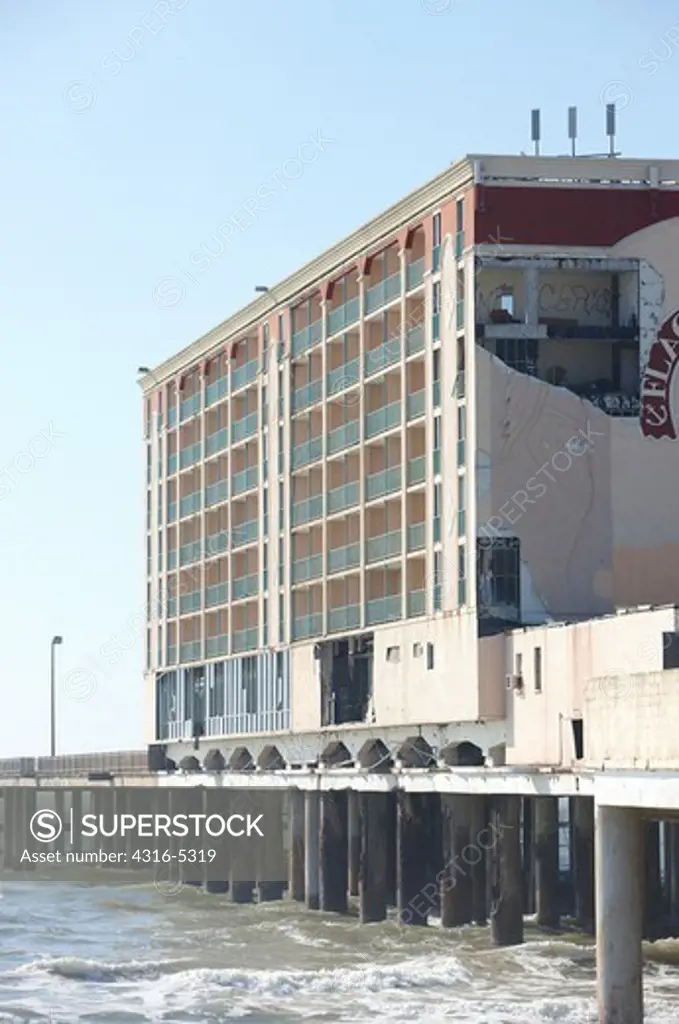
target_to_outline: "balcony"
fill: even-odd
[[[183,663],[196,661],[201,658],[201,641],[193,641],[180,644],[180,661]]]
[[[416,324],[408,329],[407,333],[406,352],[409,357],[423,350],[425,342],[424,333],[424,324]]]
[[[360,306],[358,296],[347,301],[343,304],[329,311],[327,321],[328,336],[331,336],[343,330],[360,319]]]
[[[401,467],[395,467],[370,474],[366,478],[366,500],[369,501],[390,493],[400,490],[401,486]]]
[[[367,414],[365,418],[365,437],[370,438],[380,434],[399,425],[401,420],[401,401],[395,401],[373,412]]]
[[[298,526],[323,516],[323,496],[319,494],[293,503],[291,510],[291,521],[293,526]]]
[[[407,482],[408,486],[413,486],[424,482],[426,475],[426,456],[422,455],[408,460],[407,471]]]
[[[412,524],[407,527],[407,551],[410,552],[421,550],[425,547],[425,542],[426,536],[425,531],[426,529],[424,521],[419,523]]]
[[[201,445],[199,441],[180,449],[179,458],[180,469],[184,469],[200,461],[201,455]]]
[[[293,470],[301,468],[320,459],[323,451],[323,442],[322,437],[317,437],[297,445],[292,449],[291,458],[291,467]]]
[[[328,610],[328,632],[333,632],[360,627],[360,604],[349,604],[344,606],[339,607]]]
[[[291,404],[292,412],[295,413],[306,408],[319,401],[322,397],[322,380],[318,379],[302,387],[295,390],[292,395]]]
[[[258,358],[253,358],[241,366],[231,372],[231,391],[233,392],[247,385],[256,379],[258,371]]]
[[[208,558],[228,550],[228,531],[223,530],[207,537],[205,545],[205,557]]]
[[[434,342],[438,341],[440,338],[440,313],[436,312],[432,315],[432,338]]]
[[[228,480],[224,479],[216,482],[206,487],[205,494],[205,502],[206,508],[219,503],[228,499]]]
[[[237,473],[232,476],[232,495],[237,495],[257,487],[258,481],[258,474],[257,467],[253,466]]]
[[[253,411],[240,419],[233,422],[231,426],[231,443],[234,444],[250,436],[256,432],[257,428],[257,412]]]
[[[177,472],[178,462],[178,457],[177,453],[168,454],[167,461],[167,472],[169,476]]]
[[[364,357],[364,368],[365,376],[368,377],[383,370],[388,367],[400,361],[401,353],[400,337],[394,336],[381,343],[378,347],[365,352]]]
[[[395,530],[366,540],[366,563],[371,563],[379,561],[383,561],[395,557],[400,556],[402,537],[401,530]]]
[[[425,411],[425,389],[420,390],[408,395],[406,401],[407,420],[410,421],[424,415]]]
[[[293,619],[292,630],[293,639],[297,640],[312,636],[319,635],[322,633],[322,614],[316,613],[299,616]]]
[[[208,637],[206,640],[206,657],[209,658],[228,654],[229,638],[227,634],[223,634],[215,637]]]
[[[187,495],[180,500],[180,518],[194,514],[201,510],[201,491],[196,491],[188,495]]]
[[[226,376],[224,376],[219,378],[214,382],[208,385],[206,389],[206,407],[215,403],[227,394],[228,386],[228,381]]]
[[[423,257],[408,264],[406,270],[406,285],[408,292],[422,284],[425,266],[425,261]]]
[[[436,448],[433,453],[434,475],[440,475],[441,471],[441,448]]]
[[[181,422],[197,414],[200,410],[200,392],[192,396],[181,401],[180,406],[180,422]]]
[[[232,549],[244,546],[257,540],[258,534],[258,523],[257,518],[232,527]]]
[[[232,647],[233,653],[239,653],[244,651],[256,649],[258,645],[258,628],[254,627],[249,629],[234,631],[232,634]]]
[[[365,296],[365,313],[367,315],[387,304],[400,295],[401,291],[401,275],[400,270],[387,277],[382,281],[367,289]]]
[[[168,509],[167,522],[170,523],[176,521],[177,515],[177,502],[170,502],[168,505]]]
[[[435,516],[433,523],[433,537],[435,544],[441,541],[441,516]]]
[[[456,399],[463,399],[465,396],[465,372],[462,368],[456,375],[454,387],[454,391]]]
[[[360,432],[360,420],[355,420],[333,430],[328,433],[328,456],[351,447],[359,442]]]
[[[167,617],[172,618],[176,617],[177,613],[177,602],[176,598],[172,597],[167,599]]]
[[[327,501],[327,514],[335,513],[358,504],[360,493],[359,483],[357,482],[351,482],[333,489],[328,492]]]
[[[366,625],[370,625],[397,620],[402,617],[401,606],[401,595],[394,595],[368,601],[366,602],[365,611],[365,617]]]
[[[440,380],[433,381],[433,404],[435,408],[440,407],[441,403],[441,384]]]
[[[464,245],[464,232],[459,230],[456,234],[455,245],[455,255],[457,260],[461,259],[463,255]]]
[[[322,336],[322,320],[318,319],[309,325],[300,329],[292,334],[292,356],[297,357],[301,355],[321,340]]]
[[[177,423],[177,410],[176,406],[168,409],[167,412],[167,428],[169,429],[174,427]]]
[[[205,591],[205,606],[208,608],[228,603],[228,584],[224,582],[207,587]]]
[[[326,387],[328,396],[335,395],[353,386],[359,382],[360,378],[360,360],[356,358],[328,372],[326,379]]]
[[[465,509],[459,509],[457,518],[458,520],[458,536],[464,536],[466,532],[466,513]]]
[[[342,572],[360,565],[361,556],[360,545],[357,541],[340,547],[329,550],[327,555],[328,561],[328,574]]]
[[[255,573],[244,577],[233,579],[231,587],[231,595],[232,601],[240,600],[257,594],[259,589],[259,575]]]
[[[201,559],[201,544],[199,540],[184,544],[180,547],[179,556],[179,563],[181,566],[193,563]]]
[[[199,590],[181,596],[179,606],[181,615],[192,612],[199,611],[201,607],[201,591]]]
[[[177,566],[177,562],[178,554],[176,549],[169,549],[167,553],[167,566],[168,570],[175,569]]]
[[[323,571],[323,558],[322,554],[317,554],[301,559],[293,559],[291,570],[292,583],[297,584],[321,576]]]
[[[407,613],[408,617],[412,617],[423,616],[426,611],[426,593],[424,589],[411,591],[407,595]]]
[[[205,448],[207,458],[228,447],[228,429],[224,427],[206,437]]]
[[[176,664],[177,660],[177,649],[176,645],[167,644],[167,657],[166,664]]]
[[[457,443],[457,462],[458,466],[463,466],[465,462],[465,439],[459,439]]]

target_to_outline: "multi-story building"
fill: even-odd
[[[672,374],[679,343],[679,271],[673,256],[679,236],[679,161],[479,156],[461,160],[144,377],[147,460],[147,678],[154,715],[153,740],[179,751],[181,741],[206,749],[245,735],[324,736],[324,730],[435,735],[443,742],[465,739],[500,755],[507,741],[505,674],[493,636],[516,626],[585,619],[641,603],[662,604],[675,601],[679,524],[679,446],[673,444],[679,424]]]

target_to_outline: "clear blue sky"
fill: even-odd
[[[156,364],[251,300],[255,283],[273,283],[466,153],[529,151],[529,110],[542,106],[544,153],[566,152],[566,106],[579,106],[582,151],[605,149],[602,99],[622,98],[618,141],[625,155],[679,156],[674,130],[679,69],[679,10],[667,0],[599,0],[548,5],[542,0],[292,0],[192,0],[44,3],[10,0],[0,9],[0,107],[2,203],[0,253],[1,368],[0,468],[0,526],[2,579],[0,756],[48,752],[49,639],[54,632],[65,634],[60,665],[70,687],[70,697],[59,687],[61,751],[132,747],[143,743],[142,639],[135,622],[144,605],[143,456],[137,366]],[[245,231],[237,231],[223,255],[189,281],[190,256],[318,130],[331,141],[297,180],[272,185],[275,198]],[[175,275],[186,284],[182,303],[161,309],[152,298],[157,281]],[[51,426],[60,434],[49,443],[35,439]]]

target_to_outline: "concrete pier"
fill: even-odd
[[[305,794],[304,857],[304,883],[306,904],[309,909],[319,910],[319,886],[320,864],[319,850],[320,840],[320,796],[318,792],[309,789]]]
[[[324,791],[320,797],[320,846],[319,850],[320,872],[320,910],[347,913],[348,867],[348,830],[347,791]]]
[[[397,807],[397,906],[400,922],[409,925],[426,925],[429,905],[423,893],[428,883],[433,883],[433,879],[428,875],[428,854],[426,840],[428,836],[427,798],[424,794],[412,792],[399,792]]]
[[[305,897],[305,859],[304,836],[305,812],[305,799],[304,794],[301,790],[292,788],[289,794],[289,864],[288,884],[289,896],[294,901],[303,902]]]
[[[385,870],[386,902],[388,907],[396,907],[397,903],[397,817],[398,813],[397,804],[397,794],[389,791],[386,795],[385,811],[386,815],[386,863]]]
[[[359,795],[353,791],[349,791],[347,795],[348,829],[348,891],[351,896],[359,896],[359,878],[361,854],[361,833]]]
[[[538,927],[558,929],[560,922],[559,899],[559,816],[558,799],[553,797],[537,797],[534,803],[535,894],[536,916]]]
[[[656,821],[649,821],[644,823],[643,834],[644,860],[643,928],[643,938],[656,939],[662,934],[663,902],[660,867],[660,823]]]
[[[474,798],[467,795],[446,795],[441,796],[443,865],[441,871],[440,894],[441,927],[453,927],[472,922],[474,912],[473,901],[472,864],[468,863],[468,859],[476,860],[476,852],[485,855],[472,840],[472,807]]]
[[[522,818],[521,822],[522,828],[522,862],[524,889],[524,913],[531,915],[535,913],[535,873],[534,840],[534,799],[523,797],[522,802]]]
[[[229,885],[230,899],[235,904],[249,904],[253,902],[253,892],[255,884],[254,881],[237,880],[232,878]]]
[[[490,833],[493,844],[491,858],[491,909],[490,913],[492,942],[498,946],[516,945],[523,942],[523,885],[520,840],[520,797],[512,795],[494,797]]]
[[[575,797],[570,800],[571,816],[571,845],[573,860],[573,876],[575,901],[574,912],[577,924],[584,931],[594,935],[595,923],[594,877],[594,800],[590,797]]]
[[[489,825],[489,810],[487,797],[483,795],[474,795],[471,799],[471,826],[474,842],[482,853],[477,862],[471,866],[470,871],[472,883],[472,922],[481,926],[487,925],[488,915],[488,853],[490,842],[487,838]]]
[[[360,813],[359,817],[361,845],[360,852],[359,891],[360,921],[364,923],[380,921],[386,919],[387,887],[386,871],[387,863],[387,794],[375,793],[361,793],[360,798]]]
[[[595,850],[596,891],[597,981],[599,1012],[599,1024],[643,1024],[642,951],[641,944],[643,901],[642,896],[643,874],[642,825],[638,810],[619,807],[599,806],[596,811]]]

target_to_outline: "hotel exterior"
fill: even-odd
[[[464,742],[501,762],[559,763],[583,756],[580,722],[587,678],[618,671],[619,647],[635,634],[626,672],[665,668],[661,642],[651,662],[638,653],[645,636],[627,627],[620,609],[675,603],[679,545],[679,411],[672,374],[679,344],[679,161],[469,156],[414,192],[142,378],[147,455],[146,564],[148,616],[146,672],[151,742],[174,757],[197,750],[276,747],[286,764],[314,760],[331,737],[356,750],[367,736],[396,741],[417,733],[437,748]],[[674,630],[675,612],[668,610],[636,621],[653,623],[653,638]]]

